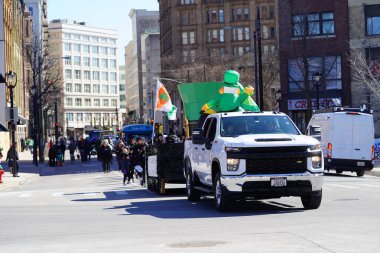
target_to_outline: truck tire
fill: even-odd
[[[216,174],[213,186],[214,197],[214,201],[216,209],[221,212],[228,211],[230,210],[232,206],[232,202],[231,200],[226,194],[222,186],[221,180],[220,177],[221,177],[220,172]]]
[[[189,201],[198,201],[201,197],[201,192],[195,189],[194,187],[194,183],[191,171],[191,166],[188,160],[185,161],[186,171],[186,191],[187,197]]]
[[[342,174],[343,171],[340,169],[336,169],[336,173],[338,174]]]
[[[314,209],[318,209],[321,203],[322,197],[322,190],[318,192],[314,192],[310,195],[305,196],[301,196],[301,200],[303,205],[305,209],[309,210]]]
[[[356,171],[357,176],[360,177],[364,176],[364,169]]]

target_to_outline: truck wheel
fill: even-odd
[[[364,176],[364,170],[363,169],[361,170],[356,171],[357,176],[360,177]]]
[[[343,171],[339,169],[336,169],[336,173],[339,174],[341,174]]]
[[[190,162],[186,159],[185,161],[186,171],[186,191],[187,197],[189,201],[197,201],[200,199],[201,195],[200,191],[194,189],[194,182],[192,176],[191,170],[191,166]]]
[[[301,196],[301,200],[304,207],[304,208],[308,210],[313,209],[318,209],[321,203],[322,197],[322,190],[318,192],[314,192],[310,195],[305,196]]]
[[[218,211],[229,211],[231,207],[231,201],[228,197],[223,189],[222,184],[220,178],[220,173],[217,173],[215,178],[214,185],[214,200],[215,206]]]

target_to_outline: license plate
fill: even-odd
[[[357,166],[365,166],[365,162],[357,162]]]
[[[283,177],[279,178],[272,178],[270,179],[271,185],[271,187],[283,187],[287,186],[287,179],[286,177],[282,178]]]

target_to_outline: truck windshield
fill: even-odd
[[[284,116],[279,116],[264,115],[260,116],[248,116],[226,117],[222,118],[221,123],[221,127],[220,132],[222,137],[230,137],[242,135],[253,134],[284,134],[299,135],[300,133],[289,118],[290,117]]]

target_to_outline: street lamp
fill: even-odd
[[[39,114],[38,107],[38,89],[36,85],[33,85],[31,90],[33,102],[33,164],[36,166],[38,166],[37,152],[37,146],[39,142],[38,134],[39,124],[39,117],[38,112]]]
[[[321,109],[320,108],[319,94],[320,82],[321,77],[322,79],[322,74],[319,72],[315,72],[313,75],[314,78],[313,78],[315,81],[316,93],[317,105],[316,103],[317,107],[317,110]]]
[[[8,89],[9,89],[10,93],[10,104],[11,102],[10,108],[11,136],[12,145],[13,151],[12,155],[13,165],[13,177],[18,177],[18,170],[16,160],[16,149],[15,130],[16,123],[15,125],[14,106],[14,96],[13,89],[16,87],[17,83],[17,76],[15,72],[9,71],[9,72],[5,74],[5,84]]]

